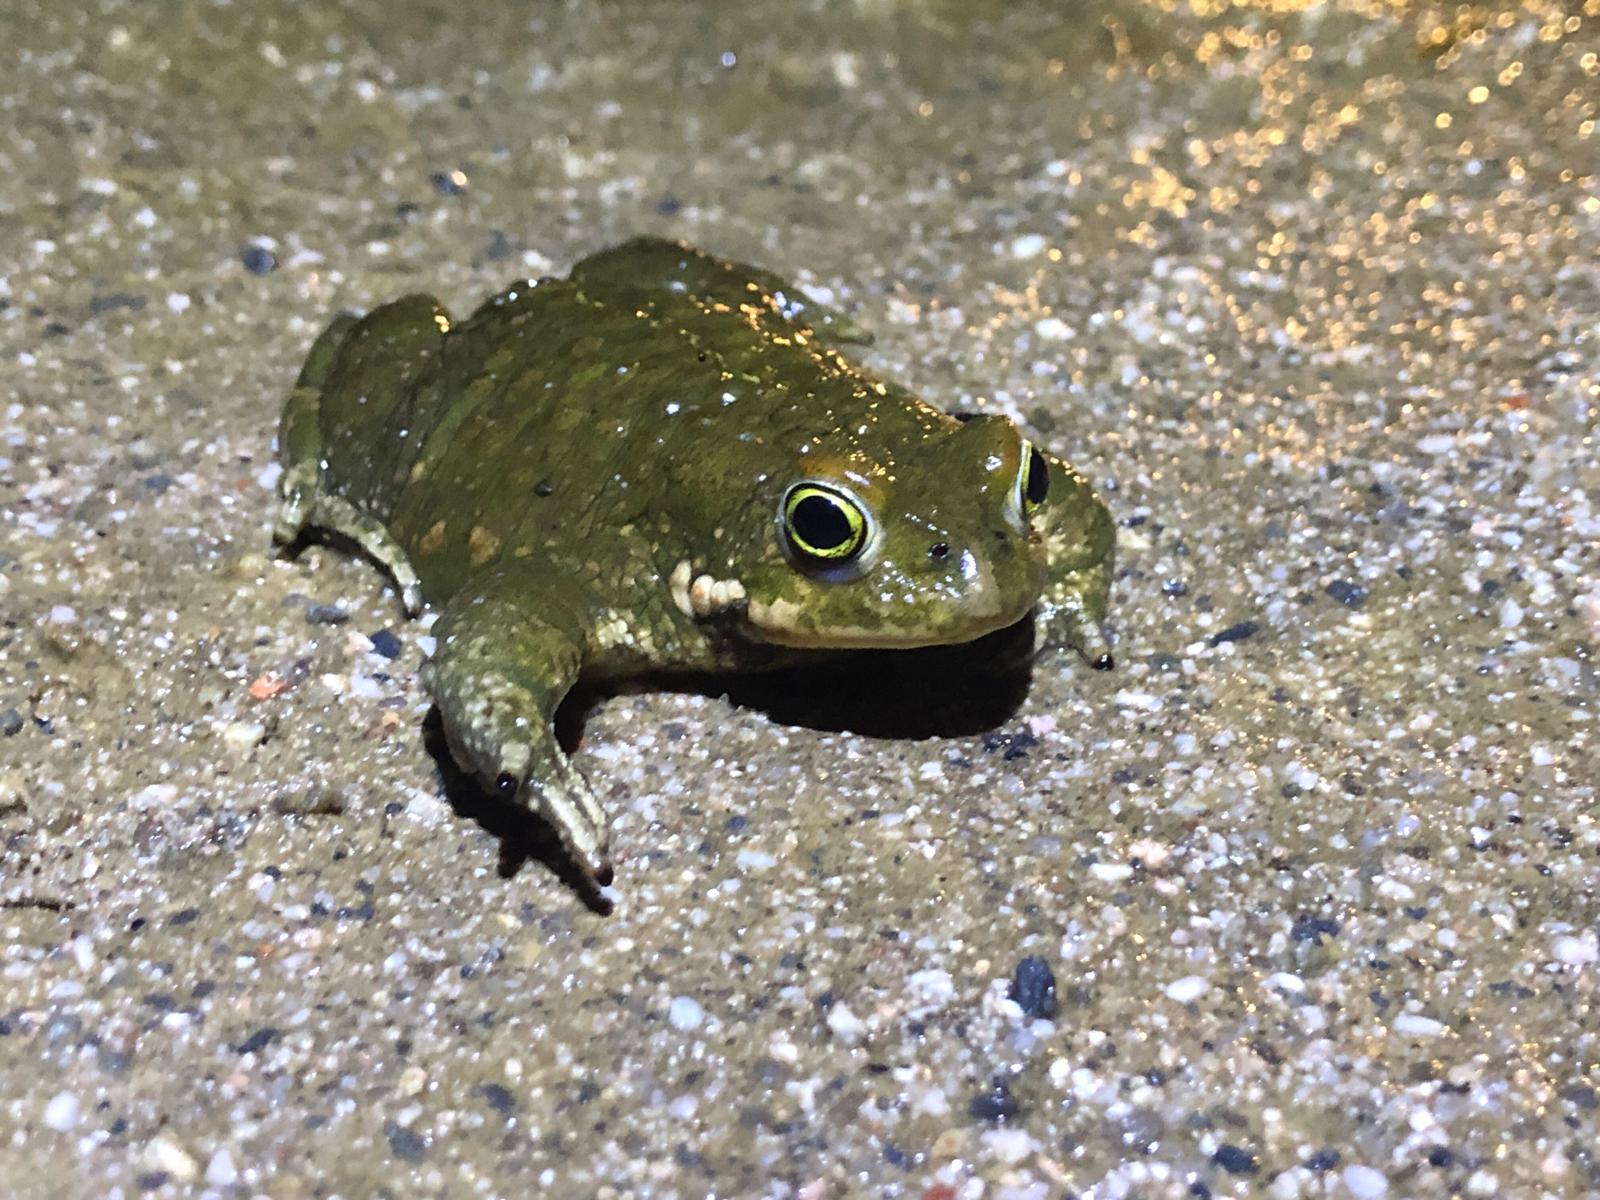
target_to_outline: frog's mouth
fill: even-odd
[[[808,610],[793,601],[780,598],[767,603],[751,597],[745,606],[745,621],[765,642],[786,648],[828,650],[912,649],[969,642],[1013,625],[1027,615],[1033,607],[1033,597],[1023,597],[1017,604],[975,612],[964,607],[953,610],[955,618],[947,628],[930,628],[926,625],[898,626],[887,623],[871,626],[819,625],[806,619]]]

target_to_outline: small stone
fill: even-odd
[[[341,625],[347,623],[351,616],[340,604],[312,604],[306,608],[306,618],[308,623],[320,625]]]
[[[1029,1017],[1051,1020],[1059,1013],[1055,977],[1049,965],[1042,957],[1028,956],[1018,962],[1008,994]]]
[[[1177,1002],[1186,1004],[1197,1000],[1209,990],[1211,985],[1204,977],[1192,975],[1175,980],[1166,987],[1165,992],[1167,997]]]
[[[1351,608],[1358,608],[1364,605],[1368,597],[1368,589],[1360,584],[1344,580],[1334,580],[1327,584],[1325,590],[1328,595],[1340,603]]]
[[[1254,1175],[1259,1167],[1254,1156],[1242,1148],[1229,1144],[1224,1144],[1215,1153],[1212,1160],[1215,1164],[1231,1174],[1243,1174]]]
[[[268,1026],[258,1030],[236,1047],[237,1051],[240,1055],[259,1053],[281,1037],[282,1030]]]
[[[14,707],[8,707],[0,711],[0,736],[10,737],[20,733],[27,723],[19,710]]]
[[[278,264],[276,257],[268,250],[260,246],[250,246],[241,252],[240,261],[247,271],[256,275],[266,275],[275,270]]]
[[[994,1123],[1005,1122],[1017,1116],[1020,1109],[1004,1081],[996,1080],[990,1088],[973,1097],[968,1106],[969,1114],[976,1120]]]
[[[145,1154],[146,1164],[154,1170],[163,1172],[182,1182],[190,1182],[198,1176],[199,1168],[195,1160],[177,1143],[165,1137],[158,1137],[148,1144]]]
[[[1209,644],[1214,647],[1227,643],[1247,639],[1259,631],[1259,623],[1252,621],[1242,621],[1228,627],[1211,636],[1208,640]]]
[[[46,1127],[58,1132],[67,1132],[77,1125],[80,1113],[80,1103],[76,1095],[63,1091],[52,1098],[45,1107],[43,1118]]]
[[[225,1148],[215,1151],[208,1163],[205,1173],[205,1181],[214,1186],[224,1187],[234,1184],[238,1177],[237,1170],[229,1151]]]
[[[383,657],[391,660],[399,656],[402,651],[402,644],[399,638],[389,630],[379,630],[369,636],[373,651]]]
[[[1308,915],[1302,915],[1296,919],[1291,929],[1291,937],[1296,941],[1320,942],[1323,937],[1334,938],[1340,933],[1342,927],[1339,921],[1327,917]]]
[[[422,1138],[412,1131],[390,1120],[384,1125],[384,1132],[394,1156],[405,1161],[415,1162],[423,1160],[426,1150],[426,1143]]]
[[[237,752],[244,752],[260,744],[266,737],[266,728],[262,723],[237,721],[229,723],[222,731],[222,739],[230,749]]]
[[[673,1027],[682,1031],[689,1031],[699,1028],[704,1019],[704,1011],[701,1005],[689,996],[681,995],[673,998],[669,1006],[668,1018]]]
[[[1368,1166],[1353,1164],[1343,1170],[1342,1177],[1346,1187],[1357,1200],[1378,1200],[1388,1193],[1388,1181],[1380,1172]]]
[[[847,1045],[855,1045],[866,1035],[866,1025],[844,1003],[836,1003],[829,1009],[826,1022],[833,1034]]]

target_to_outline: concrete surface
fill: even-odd
[[[1097,1197],[1600,1196],[1595,712],[1600,705],[1600,467],[1595,450],[1600,302],[1600,11],[1595,2],[1488,7],[1265,4],[300,4],[14,2],[0,23],[0,1190],[11,1196]],[[280,398],[329,313],[428,288],[462,310],[495,288],[641,230],[671,234],[805,278],[879,334],[868,360],[940,401],[1017,414],[1104,485],[1122,527],[1115,673],[1052,659],[1000,729],[920,740],[863,735],[870,718],[787,720],[710,695],[640,691],[601,702],[578,759],[615,805],[622,861],[609,917],[566,887],[529,825],[445,786],[420,730],[419,639],[370,567],[319,548],[290,563],[271,556],[271,440]],[[863,690],[902,714],[920,701],[884,669]]]

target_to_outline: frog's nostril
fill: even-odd
[[[932,545],[929,550],[929,558],[935,561],[942,561],[949,557],[950,549],[948,543],[940,542]]]

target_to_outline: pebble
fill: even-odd
[[[1341,1174],[1345,1185],[1356,1200],[1375,1200],[1386,1195],[1388,1191],[1388,1182],[1382,1173],[1368,1166],[1352,1164],[1344,1168]]]
[[[1244,1149],[1231,1144],[1224,1144],[1213,1154],[1213,1162],[1224,1170],[1232,1174],[1240,1174],[1253,1175],[1258,1171],[1258,1165],[1254,1156]]]
[[[826,1019],[826,1023],[835,1036],[846,1045],[854,1045],[861,1041],[867,1031],[865,1024],[843,1002],[836,1002],[830,1008]]]
[[[1013,256],[1018,259],[1029,259],[1037,256],[1045,250],[1047,243],[1043,236],[1035,234],[1030,234],[1017,237],[1012,241],[1010,249]]]
[[[277,268],[278,261],[271,251],[259,246],[249,246],[240,253],[240,261],[247,271],[256,275],[268,275]]]
[[[369,635],[372,651],[387,659],[395,659],[401,654],[403,647],[400,639],[392,632],[386,629],[381,629]]]
[[[342,625],[349,621],[350,615],[346,609],[338,604],[319,604],[309,605],[306,610],[306,618],[309,624],[324,625]]]
[[[43,1120],[47,1127],[58,1132],[67,1132],[77,1125],[80,1114],[80,1103],[76,1095],[63,1091],[54,1096],[48,1103],[44,1111]]]
[[[19,710],[14,707],[8,707],[0,711],[0,736],[12,737],[21,732],[27,723]]]
[[[980,1121],[995,1123],[1011,1120],[1019,1114],[1020,1107],[1003,1081],[997,1080],[986,1090],[973,1097],[968,1106],[969,1115]]]
[[[681,995],[673,998],[669,1006],[668,1018],[673,1027],[682,1031],[690,1031],[700,1027],[704,1019],[704,1012],[702,1006],[690,996]]]
[[[198,1176],[199,1168],[194,1158],[175,1142],[165,1137],[157,1137],[146,1146],[145,1162],[151,1169],[164,1172],[181,1182],[190,1182]]]
[[[225,1147],[214,1152],[207,1165],[204,1178],[207,1183],[219,1187],[229,1186],[237,1182],[238,1172],[232,1157]]]
[[[1199,999],[1210,989],[1210,982],[1203,977],[1192,975],[1175,980],[1166,987],[1165,992],[1168,998],[1178,1002],[1187,1004]]]
[[[1008,993],[1027,1016],[1048,1020],[1059,1014],[1055,976],[1049,965],[1042,957],[1030,956],[1019,960]]]
[[[1360,584],[1341,579],[1332,581],[1326,585],[1325,591],[1331,597],[1348,608],[1361,608],[1368,598],[1368,589]]]

